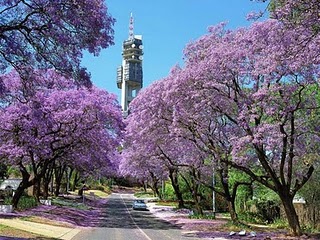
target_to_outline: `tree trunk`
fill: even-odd
[[[173,169],[169,169],[169,177],[171,180],[172,185],[175,192],[176,198],[177,196],[178,204],[178,208],[184,208],[184,201],[182,196],[182,192],[180,190],[178,179],[178,175],[177,170]]]
[[[217,171],[218,175],[219,175],[223,190],[224,194],[223,195],[225,199],[227,202],[230,215],[231,219],[233,223],[237,223],[239,222],[235,207],[235,201],[236,197],[237,189],[239,185],[240,184],[236,183],[233,185],[233,189],[231,189],[231,187],[229,183],[229,167],[227,164],[221,163],[222,168]]]
[[[144,180],[142,183],[144,191],[145,192],[147,192],[147,186]]]
[[[69,187],[69,191],[74,191],[74,189],[72,181],[71,181],[74,170],[73,168],[69,167],[70,171],[69,172],[69,185],[70,183]]]
[[[40,188],[41,184],[40,186],[40,181],[38,181],[34,184],[33,189],[33,195],[37,201],[38,202],[40,202]]]
[[[232,222],[234,223],[238,223],[239,222],[237,214],[235,208],[235,198],[232,198],[227,200],[228,202],[227,201],[228,205],[228,208]]]
[[[194,202],[194,209],[197,215],[198,214],[203,215],[203,211],[200,205],[200,200],[198,197],[198,189],[199,185],[196,181],[195,169],[193,168],[189,170],[190,183],[186,176],[182,175],[181,176],[182,178],[185,182],[191,194],[192,198]]]
[[[43,192],[42,192],[44,199],[48,199],[49,193],[49,184],[50,184],[52,179],[53,171],[55,165],[53,161],[51,164],[49,164],[48,168],[43,178],[42,177],[42,182]]]
[[[56,197],[59,196],[61,184],[61,181],[57,181],[56,179],[55,184],[55,189],[54,194]]]
[[[153,189],[155,193],[155,195],[161,199],[163,199],[159,191],[158,184],[158,182],[153,182],[152,186],[153,184]]]
[[[55,186],[56,184],[55,192],[55,196],[58,196],[60,192],[61,184],[62,180],[66,167],[66,165],[61,165],[58,167],[56,167],[54,171],[55,175]]]
[[[30,174],[28,173],[26,169],[23,165],[21,161],[19,164],[19,168],[22,175],[22,180],[17,189],[12,199],[11,204],[13,205],[13,209],[16,209],[18,205],[18,203],[20,199],[23,194],[25,189],[29,187],[28,183],[29,183]]]
[[[26,168],[21,161],[18,163],[19,169],[22,175],[22,181],[19,186],[17,190],[15,195],[13,197],[12,202],[13,208],[16,208],[21,197],[25,189],[36,184],[40,184],[41,179],[44,176],[51,161],[54,161],[54,159],[50,159],[44,160],[37,166],[34,161],[33,156],[33,154],[31,154],[32,164],[32,169],[33,177],[34,178],[30,179],[30,175],[27,170]],[[35,194],[38,195],[38,201],[39,199],[39,194]],[[40,189],[35,189],[38,190]]]
[[[193,168],[191,172],[192,176],[191,178],[192,184],[192,194],[194,202],[194,205],[195,213],[202,216],[203,214],[203,210],[200,203],[201,201],[201,195],[199,193],[199,185],[196,179],[200,179],[199,174],[200,174],[197,170]]]
[[[151,184],[151,186],[150,186],[154,193],[154,196],[159,197],[157,198],[162,199],[162,197],[159,191],[158,186],[158,181],[154,180],[153,180]]]
[[[200,203],[202,201],[200,201],[201,199],[199,195],[198,196],[198,192],[197,189],[192,192],[192,193],[194,204],[194,213],[197,215],[201,215],[202,217],[203,213],[204,215],[203,210]]]
[[[13,205],[13,209],[16,209],[19,201],[21,197],[22,196],[25,189],[26,188],[23,188],[19,186],[15,192],[15,193],[12,199],[11,204]]]
[[[153,172],[149,172],[151,177],[151,182],[152,180],[150,187],[152,190],[155,196],[156,196],[160,199],[162,199],[162,197],[159,191],[158,184],[159,180]]]
[[[149,186],[153,192],[153,196],[156,197],[157,197],[162,200],[162,197],[159,191],[157,182],[153,182],[152,180],[152,182]]]
[[[297,215],[296,211],[294,207],[293,201],[293,197],[283,194],[279,193],[285,212],[291,230],[290,232],[295,236],[300,236],[302,235],[302,231],[300,226],[299,219]]]
[[[45,181],[43,181],[43,197],[44,199],[48,199],[49,193],[49,188],[50,180],[49,182]]]
[[[75,173],[74,181],[73,182],[72,191],[75,191],[76,189],[76,187],[80,180],[80,175],[77,170]]]

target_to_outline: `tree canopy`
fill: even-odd
[[[303,164],[304,160],[311,154],[318,159],[319,150],[319,136],[314,117],[320,106],[318,102],[319,67],[320,59],[318,44],[320,39],[311,26],[305,23],[292,28],[282,19],[270,19],[263,22],[256,22],[247,28],[241,28],[233,31],[227,30],[225,24],[209,27],[209,33],[188,45],[185,49],[185,66],[174,70],[168,77],[149,87],[154,89],[142,91],[130,106],[131,114],[127,127],[131,145],[128,150],[145,156],[152,151],[159,156],[170,155],[181,164],[198,163],[199,174],[205,173],[205,169],[199,166],[209,160],[213,161],[212,166],[219,162],[244,172],[254,180],[271,189],[278,194],[283,204],[291,228],[294,234],[301,235],[301,228],[291,200],[310,178],[314,170],[314,164]],[[163,152],[159,152],[159,144],[161,144]],[[200,157],[199,151],[205,157]],[[157,163],[154,167],[162,166]]]
[[[5,73],[12,67],[21,73],[25,74],[26,69],[44,69],[55,68],[61,72],[68,74],[74,78],[88,83],[88,75],[80,65],[80,61],[84,49],[96,55],[99,54],[100,50],[113,44],[113,25],[115,21],[108,12],[107,6],[103,0],[64,0],[60,1],[42,0],[0,0],[0,73]]]
[[[95,87],[90,88],[80,87],[73,81],[58,74],[53,70],[43,71],[38,70],[32,81],[37,83],[29,95],[24,89],[24,82],[16,71],[4,75],[3,80],[6,91],[1,103],[0,116],[2,124],[0,128],[0,156],[8,165],[18,166],[25,181],[24,187],[28,187],[40,181],[50,164],[57,160],[65,162],[67,165],[86,173],[114,173],[116,169],[117,157],[117,149],[122,138],[123,123],[121,111],[115,96]],[[32,174],[27,170],[32,168]],[[31,174],[35,177],[29,179]]]

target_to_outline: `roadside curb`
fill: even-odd
[[[41,235],[47,237],[56,238],[66,240],[70,240],[82,230],[78,228],[71,228],[55,226],[40,223],[36,223],[28,221],[24,221],[16,218],[11,218],[13,219],[0,219],[0,224],[17,229],[23,230],[29,232]]]

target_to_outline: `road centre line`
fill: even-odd
[[[138,226],[134,220],[134,219],[131,214],[126,204],[125,203],[123,198],[121,194],[120,193],[121,201],[122,199],[124,206],[125,204],[126,210],[128,213],[135,226],[148,240],[153,240]]]

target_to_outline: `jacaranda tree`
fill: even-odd
[[[229,179],[230,166],[226,162],[231,158],[232,146],[230,140],[233,134],[238,131],[226,116],[217,110],[216,106],[212,104],[211,96],[215,90],[206,87],[205,83],[194,78],[190,73],[187,67],[180,70],[176,69],[167,83],[169,87],[164,99],[168,106],[172,106],[172,123],[169,128],[177,140],[176,144],[181,144],[181,148],[185,148],[192,143],[192,148],[187,147],[190,160],[197,162],[196,171],[200,172],[191,177],[196,180],[198,186],[200,184],[212,190],[221,196],[226,201],[232,221],[238,222],[235,206],[235,199],[237,194],[237,190],[240,185],[250,185],[252,181],[245,181],[238,179],[232,182]],[[219,184],[212,184],[213,178],[217,179]],[[230,108],[229,115],[233,115],[233,109]],[[196,153],[191,156],[190,152]]]
[[[115,96],[95,87],[90,88],[80,87],[73,81],[58,74],[54,70],[42,71],[38,70],[33,79],[34,85],[33,92],[29,96],[24,90],[23,82],[18,73],[14,71],[4,76],[3,80],[5,88],[5,94],[2,99],[0,114],[1,123],[0,132],[0,156],[10,165],[19,167],[23,180],[16,192],[13,199],[13,205],[16,207],[23,190],[38,183],[44,175],[51,164],[56,161],[63,161],[74,168],[88,172],[95,172],[113,168],[117,158],[117,148],[121,140],[123,127],[121,111]]]
[[[157,112],[162,110],[161,106],[163,102],[161,98],[153,98],[156,93],[162,94],[162,91],[157,91],[158,88],[162,86],[161,82],[154,82],[150,88],[143,89],[139,95],[135,98],[130,106],[130,113],[126,120],[126,136],[122,153],[121,172],[124,174],[130,175],[140,180],[149,182],[151,187],[155,193],[160,197],[160,193],[158,190],[162,180],[167,179],[168,174],[166,168],[172,164],[166,162],[161,156],[161,151],[160,149],[163,143],[160,141],[161,135],[167,133],[166,129],[165,119],[160,127],[160,125],[155,126],[157,123]],[[154,123],[146,126],[146,119]],[[148,126],[154,126],[151,130]],[[159,101],[152,101],[157,99]]]
[[[130,113],[127,119],[127,128],[123,154],[122,168],[129,169],[130,174],[135,172],[132,167],[138,165],[133,163],[132,158],[139,162],[143,167],[138,169],[146,169],[152,172],[153,177],[159,181],[167,179],[169,176],[176,195],[180,208],[184,205],[178,181],[178,176],[184,172],[188,175],[191,173],[199,171],[202,162],[197,160],[203,158],[194,146],[194,143],[186,139],[180,137],[178,133],[170,130],[172,122],[172,108],[165,99],[165,95],[170,87],[171,77],[162,81],[158,81],[154,83],[149,87],[140,92],[130,105]],[[195,182],[189,186],[193,188],[194,198],[197,199],[198,192],[196,189],[199,185],[194,178]],[[188,151],[184,151],[187,147]],[[199,212],[201,212],[199,205]]]
[[[115,21],[109,14],[104,0],[63,0],[59,1],[43,0],[0,0],[0,73],[3,73],[12,67],[24,75],[31,69],[43,69],[54,68],[75,78],[88,83],[88,75],[80,65],[83,50],[86,50],[95,55],[99,54],[100,50],[113,44],[113,25]]]
[[[185,67],[165,79],[166,84],[156,84],[153,91],[149,90],[138,95],[137,101],[132,102],[133,110],[129,119],[139,120],[131,124],[129,132],[138,136],[130,142],[139,147],[133,150],[143,154],[158,151],[159,156],[166,155],[175,160],[174,164],[184,164],[188,166],[196,166],[200,175],[209,173],[202,163],[206,160],[216,161],[245,173],[254,180],[274,191],[281,200],[293,235],[302,235],[298,217],[293,204],[293,198],[311,177],[315,167],[314,163],[319,159],[319,140],[317,114],[319,108],[318,97],[319,66],[320,60],[319,47],[319,35],[311,28],[300,26],[296,28],[290,28],[281,21],[274,19],[255,23],[250,27],[233,31],[225,30],[224,24],[209,28],[209,33],[185,48]],[[191,145],[183,140],[188,140],[195,144]],[[133,126],[139,122],[139,128]]]
[[[187,47],[186,52],[186,76],[181,78],[182,82],[188,79],[193,81],[187,85],[201,86],[189,91],[190,97],[194,95],[204,95],[203,103],[212,106],[229,121],[232,131],[229,135],[232,148],[232,160],[226,161],[229,165],[245,172],[257,181],[276,192],[282,201],[292,232],[296,235],[301,235],[301,230],[297,216],[292,202],[295,195],[309,179],[314,169],[313,164],[304,165],[300,164],[310,153],[318,155],[319,150],[314,143],[319,141],[315,125],[310,124],[308,116],[313,115],[314,111],[319,108],[316,98],[319,75],[319,35],[314,36],[312,29],[302,28],[290,29],[277,20],[270,20],[260,23],[256,23],[247,29],[240,29],[236,31],[227,31],[222,28],[211,28],[210,33]],[[312,85],[314,91],[310,91]]]
[[[289,27],[300,28],[300,27],[307,28],[313,31],[315,35],[319,33],[320,29],[319,19],[320,5],[319,1],[315,0],[303,1],[305,0],[271,0],[269,5],[270,15],[273,18],[277,19],[281,21]]]

